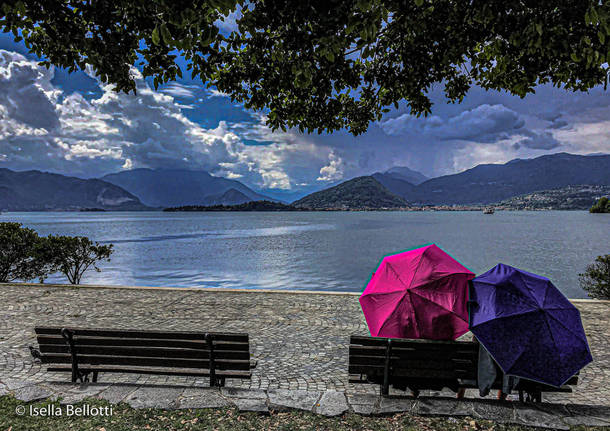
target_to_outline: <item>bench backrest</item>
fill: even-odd
[[[414,381],[419,380],[424,381],[437,380],[439,384],[446,383],[449,387],[460,379],[476,379],[478,347],[474,342],[437,341],[402,339],[395,339],[361,336],[351,336],[349,350],[349,374],[366,374],[369,380],[383,382],[385,392],[387,392],[388,379],[400,378],[406,380]]]
[[[208,333],[194,332],[171,332],[111,329],[96,329],[49,327],[35,327],[42,363],[49,364],[69,364],[73,361],[69,337],[76,351],[79,367],[90,365],[125,365],[138,367],[208,369],[212,359],[215,370],[250,370],[249,334],[212,332]]]

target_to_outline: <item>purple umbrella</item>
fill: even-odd
[[[499,263],[497,266],[472,280],[470,292],[470,329],[506,374],[517,376],[555,386],[561,386],[582,368],[593,360],[591,355],[578,310],[547,278]]]

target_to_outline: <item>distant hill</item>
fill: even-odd
[[[293,206],[317,209],[364,209],[397,208],[407,206],[405,200],[392,193],[374,178],[370,176],[364,176],[350,180],[325,190],[313,193],[292,203]]]
[[[497,205],[508,209],[525,210],[549,209],[560,210],[587,210],[600,198],[606,196],[610,196],[610,186],[584,185],[578,186],[570,186],[558,189],[541,191],[525,194],[501,201]]]
[[[504,164],[483,164],[457,174],[433,178],[414,187],[405,181],[374,176],[392,192],[415,204],[484,204],[498,202],[516,196],[542,190],[551,190],[578,184],[610,185],[610,155],[593,155],[583,156],[564,153],[560,153],[531,159],[516,159]]]
[[[232,189],[246,196],[248,201],[259,200],[274,200],[258,193],[238,181],[210,175],[208,172],[176,169],[147,169],[143,168],[109,174],[101,178],[104,180],[117,185],[137,196],[148,205],[158,207],[171,207],[187,205],[206,205],[210,202],[216,202],[225,193]],[[237,198],[236,194],[232,192],[226,199]]]
[[[252,201],[247,195],[233,188],[232,188],[219,195],[212,195],[205,198],[206,205],[236,205],[241,204]]]
[[[186,206],[166,208],[162,211],[169,212],[200,212],[237,211],[303,211],[307,209],[284,204],[278,202],[264,201],[250,201],[250,202],[234,205],[222,205],[200,206]]]
[[[408,182],[414,185],[417,185],[422,183],[429,179],[429,178],[419,172],[406,167],[396,166],[398,167],[393,167],[383,173],[382,175],[394,178],[400,180]]]
[[[398,177],[382,173],[376,173],[371,176],[390,191],[395,194],[402,197],[406,197],[413,198],[417,193],[417,186],[412,183]]]
[[[94,208],[104,210],[143,210],[150,209],[141,202],[137,197],[120,187],[98,179],[83,179],[33,170],[19,172],[0,168],[0,210],[9,211],[45,211],[78,210],[89,208]]]

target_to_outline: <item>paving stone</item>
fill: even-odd
[[[9,393],[8,390],[5,385],[0,383],[0,396],[3,396]]]
[[[491,420],[496,422],[505,423],[511,423],[514,419],[514,407],[513,403],[500,402],[496,400],[476,400],[473,404],[474,417]]]
[[[388,414],[400,412],[412,412],[417,406],[418,400],[414,399],[404,398],[395,398],[381,397],[379,407],[378,414]]]
[[[291,390],[279,389],[277,390],[272,390],[268,391],[269,405],[271,409],[280,411],[294,409],[311,411],[316,403],[319,399],[321,394],[318,392],[311,392],[300,390]]]
[[[36,401],[48,398],[52,396],[53,392],[43,387],[36,385],[30,385],[15,390],[14,393],[15,398],[21,401],[27,402]]]
[[[219,390],[214,388],[186,388],[178,402],[178,409],[219,408],[226,407],[231,405],[227,400],[222,397]]]
[[[238,398],[261,399],[267,400],[267,395],[265,391],[260,389],[244,389],[232,387],[221,387],[221,394],[226,397],[231,398]]]
[[[378,408],[379,396],[366,394],[348,394],[347,399],[349,404],[354,412],[358,414],[366,415],[370,415],[377,411]]]
[[[570,427],[563,422],[561,417],[546,412],[538,408],[534,404],[520,405],[518,404],[514,406],[514,423],[535,427],[552,429],[557,430],[569,430]]]
[[[442,398],[419,398],[416,407],[412,412],[421,415],[446,416],[472,416],[474,412],[472,403],[466,400],[462,400]]]
[[[571,416],[564,417],[562,421],[571,426],[576,426],[580,425],[585,426],[610,426],[610,408],[605,406],[595,406],[573,405],[567,405],[566,408],[569,412]]]
[[[125,400],[132,408],[154,408],[173,409],[177,407],[177,401],[183,392],[185,388],[157,387],[140,387],[128,396]]]
[[[84,399],[91,397],[95,397],[101,392],[109,388],[110,384],[84,383],[84,384],[69,386],[69,389],[60,393],[62,398],[60,402],[62,404],[72,404],[80,402]]]
[[[1,380],[2,384],[6,387],[7,390],[12,391],[16,389],[22,388],[33,384],[33,382],[25,380],[20,379],[6,378],[2,378]]]
[[[265,400],[258,398],[234,398],[230,400],[238,407],[239,411],[248,412],[269,413],[269,409]]]
[[[98,394],[98,398],[104,399],[113,404],[117,404],[124,401],[130,394],[137,390],[137,387],[130,385],[120,385],[116,384],[109,387]]]
[[[342,392],[328,391],[323,394],[319,401],[315,406],[313,412],[319,414],[330,417],[342,415],[344,413],[348,410],[348,406],[345,394]]]

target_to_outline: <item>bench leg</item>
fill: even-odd
[[[98,371],[94,371],[92,375],[92,382],[96,383],[98,378]]]

